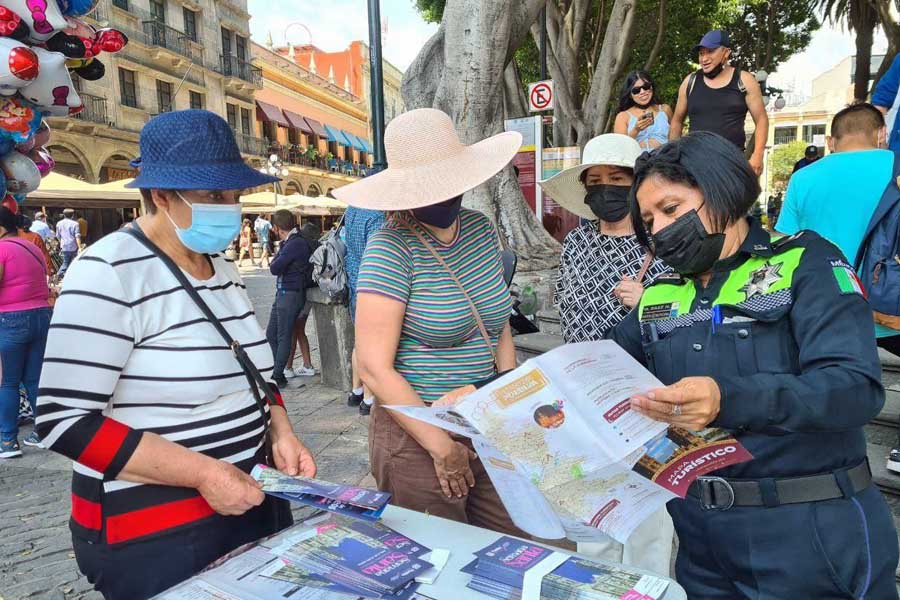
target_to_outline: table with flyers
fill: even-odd
[[[422,584],[412,598],[422,600],[490,600],[491,597],[466,587],[471,577],[460,570],[473,560],[473,553],[502,537],[496,532],[389,505],[380,520],[383,524],[432,549],[444,548],[450,551],[449,559],[433,585]],[[254,586],[247,574],[249,568],[241,565],[245,552],[230,558],[217,568],[212,569],[159,596],[157,600],[253,600],[257,598],[268,600],[274,597],[271,590],[254,590]],[[277,595],[288,600],[351,600],[352,596],[296,587]],[[666,580],[668,584],[660,600],[686,600],[686,594],[675,581],[640,569],[629,568],[629,571],[647,574]],[[216,571],[227,570],[231,566],[231,582],[239,580],[247,584],[245,590],[225,584],[226,578]],[[277,545],[279,539],[288,539],[293,531],[303,528],[304,524],[299,524],[281,533],[270,541]],[[612,568],[617,564],[594,560]],[[552,550],[568,555],[573,553],[553,548]]]

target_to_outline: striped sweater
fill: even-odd
[[[161,261],[129,235],[115,232],[92,246],[70,267],[51,322],[39,391],[37,428],[47,447],[73,459],[71,530],[75,535],[93,542],[123,543],[183,528],[214,517],[214,512],[195,489],[131,483],[117,478],[139,443],[143,432],[152,432],[191,449],[234,464],[248,472],[257,461],[263,438],[263,419],[240,366],[225,343]],[[273,358],[233,261],[213,254],[214,276],[206,282],[187,277],[236,341],[241,342],[264,376],[271,376]]]
[[[485,343],[466,299],[446,270],[412,232],[397,221],[390,221],[369,240],[359,271],[358,294],[379,294],[404,303],[406,310],[394,366],[426,403],[432,402],[453,389],[491,377],[495,370],[491,351]],[[510,295],[504,280],[498,240],[491,223],[482,213],[464,209],[460,215],[460,225],[457,238],[449,244],[443,244],[418,223],[414,224],[438,252],[459,279],[476,306],[495,346],[511,314],[512,304]]]

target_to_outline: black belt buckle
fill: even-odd
[[[734,490],[729,482],[721,477],[713,476],[702,476],[697,479],[698,487],[701,505],[704,510],[717,511],[723,511],[728,510],[734,506],[735,500],[735,494]],[[718,500],[721,499],[726,500],[724,503]]]

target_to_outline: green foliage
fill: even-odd
[[[441,21],[446,2],[446,0],[414,0],[414,4],[426,22],[437,23]]]
[[[774,188],[784,189],[792,173],[795,163],[803,157],[805,149],[808,144],[800,139],[789,143],[775,147],[769,155],[769,176]]]

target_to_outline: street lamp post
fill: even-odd
[[[261,173],[277,177],[277,176],[286,177],[289,175],[289,170],[286,168],[278,155],[273,153],[268,158],[267,165],[259,169]],[[273,184],[273,188],[275,200],[275,206],[279,205],[280,181],[275,181]]]
[[[384,106],[383,73],[380,6],[380,0],[368,0],[368,18],[370,45],[370,72],[371,86],[370,90],[374,151],[374,158],[373,171],[377,172],[387,167],[384,146]]]

